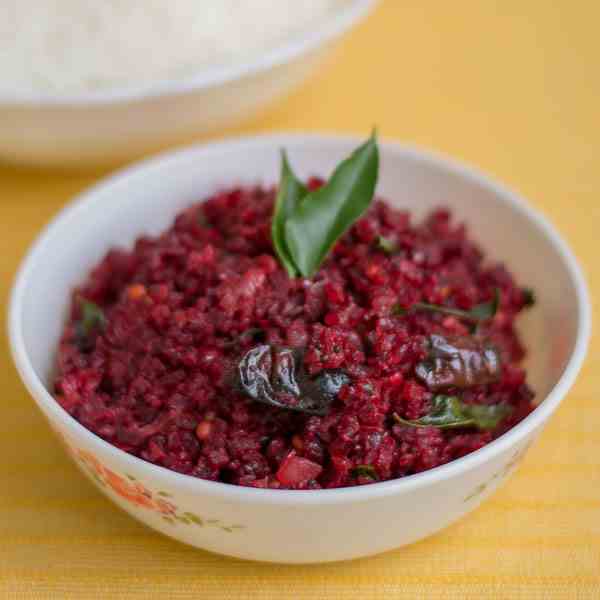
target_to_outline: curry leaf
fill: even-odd
[[[477,305],[468,311],[455,308],[421,302],[418,302],[412,305],[411,309],[424,311],[435,312],[453,316],[477,324],[493,318],[497,312],[500,305],[501,294],[499,290],[495,288],[493,298],[486,302]],[[410,309],[407,309],[397,305],[392,309],[392,313],[398,316],[402,316],[408,313]]]
[[[468,311],[472,318],[477,321],[484,321],[493,318],[497,312],[500,304],[500,292],[498,288],[496,288],[490,301],[483,303],[477,305]]]
[[[103,329],[106,324],[106,318],[101,308],[94,303],[84,298],[79,297],[80,311],[80,316],[79,320],[75,322],[75,331],[76,341],[82,350],[88,350],[92,347],[91,334],[96,331]]]
[[[398,247],[397,243],[385,237],[380,235],[377,239],[377,247],[385,253],[388,254],[392,254],[397,251]]]
[[[352,475],[357,478],[360,477],[365,477],[369,478],[373,480],[378,480],[377,470],[371,465],[362,464],[358,465],[352,469]]]
[[[463,406],[459,398],[454,396],[436,395],[432,401],[432,408],[430,413],[416,420],[405,420],[394,412],[394,418],[397,422],[418,427],[427,427],[431,426],[441,428],[446,428],[463,427],[471,424],[471,420],[463,413]]]
[[[497,404],[495,405],[473,405],[465,406],[465,411],[470,417],[478,428],[484,430],[490,430],[496,428],[498,425],[511,411],[510,407],[504,404]]]
[[[442,429],[465,427],[475,427],[481,430],[493,430],[509,414],[511,409],[504,404],[492,405],[465,405],[457,396],[436,395],[433,399],[430,413],[416,420],[407,420],[394,413],[393,417],[398,423],[415,427],[434,427]]]
[[[370,139],[357,149],[335,169],[327,184],[305,196],[286,221],[284,226],[286,243],[289,250],[289,254],[297,270],[305,277],[310,277],[315,274],[331,249],[337,241],[366,210],[372,201],[378,176],[379,158],[376,136],[374,132]]]
[[[534,306],[536,302],[536,298],[534,290],[530,288],[522,288],[523,303],[524,307],[528,308]]]
[[[289,163],[285,150],[282,150],[281,157],[281,173],[279,187],[275,203],[275,207],[271,229],[272,242],[279,259],[291,278],[295,276],[299,273],[290,255],[285,236],[285,224],[287,220],[294,212],[302,199],[307,195],[308,191],[301,181],[296,177]]]
[[[230,340],[223,342],[223,347],[228,348],[235,347],[254,341],[258,342],[263,340],[265,336],[265,332],[263,328],[253,327],[247,329],[237,336]]]
[[[82,298],[80,301],[82,314],[81,322],[84,333],[87,335],[97,328],[105,326],[106,319],[102,310],[98,305],[88,300]]]

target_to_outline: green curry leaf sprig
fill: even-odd
[[[104,329],[107,321],[103,311],[97,304],[80,296],[79,301],[80,318],[75,323],[75,337],[77,342],[82,349],[86,349],[90,347],[91,343],[91,338],[93,334]]]
[[[495,429],[499,424],[511,411],[510,407],[504,404],[490,405],[468,405],[464,403],[456,396],[449,396],[440,394],[433,397],[431,412],[416,420],[407,420],[394,413],[393,417],[398,423],[415,427],[436,427],[442,429],[447,429],[463,427],[475,427],[483,431]]]
[[[371,465],[364,464],[360,464],[353,468],[351,471],[352,476],[358,478],[360,477],[370,479],[376,482],[379,478],[376,469]]]
[[[377,248],[386,254],[394,254],[398,249],[398,244],[392,240],[381,235],[379,235],[377,239]]]
[[[278,258],[290,276],[313,277],[335,244],[364,213],[372,202],[378,177],[379,155],[375,131],[368,140],[337,166],[327,183],[318,189],[311,191],[306,188],[295,175],[284,152],[282,158],[281,179],[275,205],[271,232],[274,248]]]
[[[496,288],[492,297],[489,301],[479,304],[468,310],[463,310],[451,307],[420,302],[415,303],[410,309],[405,309],[399,306],[395,306],[392,310],[394,315],[402,316],[413,310],[435,312],[452,316],[465,320],[475,325],[491,319],[495,316],[500,305],[501,297],[500,290]]]

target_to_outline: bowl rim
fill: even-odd
[[[226,84],[232,81],[254,76],[291,61],[342,35],[370,13],[379,0],[348,0],[346,5],[333,9],[330,15],[310,29],[298,32],[288,40],[277,44],[248,60],[201,69],[197,74],[178,78],[161,79],[151,83],[144,83],[131,86],[67,93],[40,93],[30,92],[0,93],[0,106],[46,107],[79,107],[138,102],[142,100],[160,98],[166,96],[184,94],[191,91],[198,91]]]
[[[256,150],[261,147],[278,148],[289,144],[302,145],[356,146],[362,140],[351,135],[279,133],[231,138],[205,144],[195,144],[176,151],[167,151],[119,170],[80,193],[58,213],[42,231],[30,247],[18,270],[10,296],[7,321],[9,342],[13,360],[26,387],[44,413],[51,415],[64,427],[118,461],[124,462],[148,476],[162,478],[177,488],[191,494],[205,494],[248,503],[290,505],[342,504],[402,493],[450,478],[475,468],[513,446],[542,425],[556,409],[573,384],[584,361],[591,333],[591,306],[586,283],[581,269],[571,250],[549,221],[516,193],[474,167],[437,153],[387,140],[380,142],[380,150],[383,156],[392,154],[426,164],[489,189],[503,202],[530,222],[556,249],[572,281],[576,295],[578,318],[576,338],[572,353],[557,383],[531,414],[496,440],[465,456],[429,470],[401,478],[360,486],[320,490],[277,490],[252,488],[201,479],[179,473],[143,460],[112,445],[87,429],[65,411],[55,400],[35,371],[26,352],[22,329],[23,298],[32,269],[44,254],[44,246],[54,238],[54,232],[102,199],[102,192],[132,177],[194,157],[199,160],[203,154]]]

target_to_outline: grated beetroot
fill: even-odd
[[[113,248],[92,272],[84,285],[74,292],[72,311],[60,343],[55,387],[57,402],[88,429],[123,450],[163,467],[204,479],[265,488],[314,489],[356,485],[396,478],[434,468],[482,447],[525,417],[533,408],[532,395],[519,364],[525,353],[512,324],[528,300],[503,265],[487,265],[478,246],[468,239],[464,225],[454,225],[447,210],[436,210],[422,224],[411,225],[410,215],[378,200],[338,243],[314,280],[290,279],[274,257],[269,234],[275,190],[254,186],[223,191],[179,214],[171,228],[156,238],[140,237],[131,251]],[[424,341],[429,334],[468,335],[470,326],[453,316],[424,311],[413,311],[394,317],[393,306],[409,308],[419,301],[467,310],[488,299],[499,289],[502,303],[494,319],[481,326],[481,334],[490,339],[502,355],[502,376],[499,382],[461,390],[460,397],[466,404],[508,404],[514,409],[496,430],[417,428],[393,422],[392,413],[414,421],[428,412],[433,394],[414,376],[415,365],[425,357]],[[256,345],[258,335],[263,343],[304,349],[304,369],[315,376],[325,369],[342,369],[350,378],[325,416],[306,415],[254,402],[232,384],[231,372],[240,354]],[[101,330],[91,333],[91,343],[81,344],[78,326],[82,296],[102,307],[107,321]],[[396,248],[387,254],[378,242],[382,235]],[[314,189],[323,183],[315,178],[308,183]]]

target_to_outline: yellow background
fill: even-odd
[[[0,354],[0,597],[29,599],[51,597],[148,598],[386,598],[600,598],[600,384],[599,339],[594,339],[587,362],[578,382],[517,473],[504,488],[472,515],[426,541],[376,557],[343,564],[301,567],[273,566],[232,560],[194,550],[159,536],[119,511],[78,474],[50,432],[16,376],[4,342]],[[375,123],[383,136],[431,147],[478,165],[523,192],[564,234],[581,260],[594,294],[600,287],[599,227],[600,223],[600,4],[594,0],[384,0],[377,12],[349,37],[336,59],[289,98],[232,133],[251,133],[269,130],[309,130],[353,132],[365,135]],[[0,168],[0,286],[3,305],[17,265],[36,233],[61,206],[104,173],[74,174]]]

